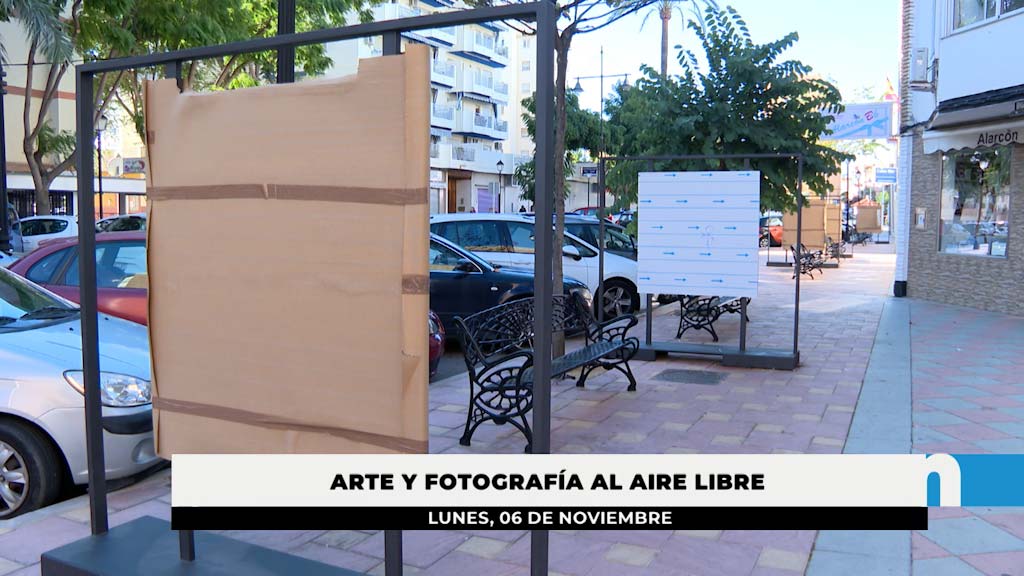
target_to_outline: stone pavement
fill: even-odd
[[[625,392],[625,379],[616,373],[594,375],[583,390],[566,381],[553,384],[553,453],[838,453],[844,449],[875,343],[876,332],[890,292],[894,257],[886,246],[867,246],[836,270],[826,270],[822,278],[803,282],[800,342],[803,365],[794,373],[724,368],[711,361],[673,358],[633,365],[640,385],[635,393]],[[791,576],[805,573],[812,562],[834,568],[817,574],[852,574],[836,560],[853,538],[870,547],[874,533],[836,535],[806,531],[695,530],[691,531],[569,531],[551,533],[550,557],[552,574],[603,575]],[[927,332],[924,353],[936,346],[958,346],[969,352],[941,377],[980,373],[986,380],[950,381],[949,390],[935,386],[940,380],[930,373],[919,382],[936,399],[968,399],[977,406],[917,403],[919,378],[914,379],[914,425],[922,413],[942,412],[1011,437],[977,438],[979,429],[950,429],[962,423],[922,419],[919,425],[943,429],[930,431],[984,448],[981,442],[1022,437],[989,425],[1010,420],[979,420],[985,411],[1021,415],[998,398],[1011,398],[1012,375],[1024,362],[1009,353],[998,357],[1010,363],[1006,372],[971,372],[987,366],[982,347],[991,342],[1017,341],[1021,325],[976,312],[949,307],[921,309],[920,330],[948,331],[952,334]],[[1014,511],[938,510],[931,530],[913,535],[915,574],[981,574],[1021,576],[1015,542],[1023,537],[1024,523]],[[530,538],[522,531],[416,531],[403,535],[408,574],[528,574]],[[88,534],[88,509],[84,496],[0,525],[0,574],[38,574],[38,553]],[[227,535],[358,571],[383,574],[383,535],[379,532],[341,531],[237,532]],[[464,375],[430,385],[431,452],[520,453],[525,442],[513,427],[482,425],[469,448],[458,445],[468,394]],[[788,348],[792,341],[792,281],[788,269],[762,267],[761,294],[750,306],[750,346]],[[169,473],[165,471],[110,496],[112,526],[145,514],[166,518],[169,513]],[[669,339],[675,334],[678,304],[656,310],[655,339]],[[739,319],[730,314],[719,321],[722,342],[736,342]],[[959,319],[966,324],[990,323],[989,329],[964,328],[952,332],[945,318]],[[933,363],[954,362],[949,351],[929,355]],[[909,568],[910,558],[897,543],[891,552]],[[857,576],[892,573],[881,562],[879,571],[857,569]],[[686,340],[710,342],[710,335],[687,333]],[[962,388],[973,388],[988,395],[964,396]],[[1013,539],[1001,536],[991,545],[992,529]],[[879,546],[879,558],[891,553]],[[963,572],[957,562],[977,572]]]

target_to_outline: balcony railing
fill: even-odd
[[[496,137],[503,139],[507,137],[508,131],[508,122],[504,120],[495,120],[493,130]]]
[[[429,29],[422,32],[425,36],[444,42],[445,44],[452,45],[456,42],[456,31],[455,27],[444,27],[446,28]]]
[[[479,32],[474,33],[475,40],[475,44],[480,47],[484,48],[486,51],[493,52],[495,47],[495,37]]]
[[[476,149],[469,145],[455,145],[452,149],[452,159],[454,160],[466,162],[474,162],[476,155]]]
[[[456,77],[456,65],[452,62],[446,59],[438,59],[433,62],[432,66],[431,77],[432,81],[451,87],[455,85]]]
[[[437,118],[446,119],[444,120],[454,121],[455,115],[455,111],[454,107],[447,105],[435,104],[433,107],[432,115]]]
[[[494,50],[497,55],[504,58],[508,59],[508,49],[507,45],[503,44],[497,44]]]
[[[493,87],[493,92],[495,96],[503,100],[507,100],[509,95],[509,86],[506,82],[496,81]]]

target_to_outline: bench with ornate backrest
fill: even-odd
[[[470,382],[469,406],[465,428],[460,444],[468,446],[475,431],[483,422],[492,421],[498,425],[511,424],[522,432],[527,440],[527,452],[532,448],[532,432],[527,416],[533,405],[533,370],[534,302],[532,297],[508,303],[456,320]],[[600,323],[595,320],[589,306],[579,294],[556,296],[553,302],[553,331],[572,332],[583,331],[586,344],[552,361],[552,377],[560,377],[577,368],[583,368],[576,383],[578,387],[584,386],[588,375],[597,368],[621,371],[629,380],[628,391],[636,391],[636,382],[628,363],[639,348],[639,339],[627,336],[628,330],[638,322],[634,315],[626,315]]]
[[[805,245],[801,245],[799,259],[795,258],[797,253],[794,246],[790,245],[790,250],[794,255],[794,260],[797,260],[794,269],[793,278],[796,278],[797,274],[807,274],[812,280],[814,277],[812,272],[817,271],[821,274],[822,266],[825,262],[825,257],[823,251],[811,251]]]
[[[824,253],[825,261],[834,260],[838,263],[844,258],[847,247],[846,242],[841,239],[837,242],[833,240],[829,235],[826,239],[826,245]]]
[[[749,298],[721,297],[714,297],[685,295],[679,297],[680,307],[680,319],[676,338],[680,338],[689,329],[704,330],[711,334],[715,342],[720,340],[714,328],[714,324],[722,314],[731,313],[745,315],[744,304],[749,302]],[[749,315],[744,319],[749,322]]]

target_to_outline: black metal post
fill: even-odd
[[[79,203],[80,203],[79,220],[82,224],[79,228],[79,267],[83,369],[85,404],[85,427],[88,468],[88,486],[90,505],[91,530],[95,536],[108,531],[105,466],[103,447],[102,414],[99,379],[100,365],[99,352],[95,249],[95,226],[88,225],[95,220],[95,206],[93,186],[94,172],[91,154],[80,153],[77,160]],[[83,152],[91,147],[94,135],[93,75],[79,69],[76,90],[77,128],[77,147]]]
[[[802,245],[802,206],[804,197],[803,192],[803,180],[804,154],[798,155],[798,179],[796,192],[797,200],[797,234],[794,258],[795,281],[794,296],[794,318],[793,341],[793,354],[796,362],[799,363],[799,326],[800,292],[801,273],[800,268]]]
[[[296,50],[294,44],[278,48],[277,73],[277,83],[290,83],[295,81],[295,58]],[[278,14],[277,35],[290,34],[295,33],[296,11],[296,0],[277,0]]]
[[[194,562],[196,557],[195,546],[194,531],[190,530],[179,530],[179,555],[181,560],[187,562]]]
[[[402,534],[402,530],[385,530],[385,576],[402,576],[404,570],[403,563]]]
[[[645,323],[645,344],[648,348],[652,345],[653,337],[653,295],[649,294],[646,294],[646,301],[647,309]],[[648,172],[654,172],[654,159],[648,159],[647,166]],[[639,212],[636,216],[637,220],[639,220]],[[638,237],[639,235],[639,228],[638,230]]]
[[[100,219],[104,218],[103,193],[102,180],[103,176],[102,155],[102,136],[103,130],[96,130],[97,138],[97,174],[99,206],[99,217]]]
[[[12,251],[10,232],[11,223],[9,219],[7,183],[7,171],[4,103],[6,92],[6,72],[3,68],[2,60],[0,60],[0,252],[7,253]]]
[[[401,36],[396,30],[382,35],[382,53],[384,56],[401,54]]]
[[[535,213],[539,216],[535,227],[534,354],[533,435],[532,452],[536,454],[550,454],[551,401],[553,278],[553,258],[561,258],[561,248],[553,245],[553,228],[548,219],[554,208],[553,198],[555,187],[552,151],[554,147],[554,61],[557,9],[555,3],[544,0],[537,13],[536,127]],[[547,576],[549,563],[549,534],[547,530],[532,530],[531,535],[531,576]]]

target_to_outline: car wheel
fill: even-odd
[[[604,311],[604,319],[611,319],[626,314],[631,314],[637,312],[640,306],[639,295],[633,287],[625,281],[617,279],[607,281],[602,294],[602,303]]]
[[[10,518],[48,505],[56,499],[59,493],[62,470],[59,457],[48,440],[36,430],[25,425],[9,421],[0,421],[0,518]]]
[[[770,243],[769,237],[767,236],[761,236],[759,239],[759,247],[769,247]]]

